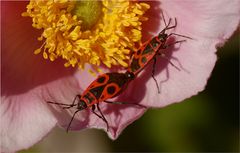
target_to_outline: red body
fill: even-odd
[[[165,44],[166,40],[167,39],[160,39],[159,36],[157,36],[145,42],[132,56],[130,60],[130,65],[129,63],[128,71],[134,73],[135,75],[139,73],[158,53],[159,49],[163,48]]]
[[[134,75],[127,72],[125,73],[106,73],[98,76],[98,78],[91,83],[81,96],[80,100],[84,101],[86,103],[87,107],[91,107],[93,105],[103,101],[114,97],[121,93],[122,91],[127,85],[134,77]]]

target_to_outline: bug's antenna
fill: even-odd
[[[71,106],[71,104],[67,104],[55,102],[47,101],[47,103],[58,105],[67,106]],[[76,104],[75,103],[75,105],[76,105]]]
[[[166,22],[163,12],[161,12],[164,23],[167,28],[167,26]]]

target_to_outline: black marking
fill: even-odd
[[[152,53],[150,52],[154,52],[154,50],[157,46],[161,45],[160,44],[157,39],[157,38],[154,37],[146,47],[143,51],[142,54],[142,55]]]
[[[152,53],[156,52],[154,50],[155,46],[154,48],[150,42],[143,51],[142,54],[143,55]]]
[[[155,48],[158,46],[159,46],[159,42],[156,37],[152,39],[150,43],[154,49]]]
[[[151,45],[149,43],[144,50],[143,49],[142,55],[147,54],[150,52],[154,52],[154,50],[153,50]]]
[[[141,60],[142,63],[146,63],[147,62],[147,58],[146,57],[142,57]]]
[[[125,84],[131,80],[133,79],[131,77],[130,79],[126,73],[119,73],[113,72],[115,73],[107,73],[108,77],[109,75],[109,79],[107,83],[108,84],[113,83],[118,85],[119,88],[121,88],[125,85],[127,85]]]
[[[159,33],[158,38],[161,42],[165,42],[168,37],[168,34],[163,33]]]
[[[127,77],[127,78],[131,79],[131,80],[135,78],[135,76],[133,72],[126,71],[125,73]]]
[[[97,81],[99,83],[103,83],[105,81],[106,77],[103,76],[103,77],[98,78]]]
[[[85,94],[84,99],[86,99],[86,103],[89,104],[90,104],[90,100],[88,96],[86,95]]]
[[[101,85],[103,86],[96,87],[89,90],[96,98],[96,99],[100,99],[99,98],[101,95],[105,86],[106,85]]]
[[[111,94],[115,93],[116,89],[117,88],[113,86],[109,86],[108,88],[107,86],[107,90],[108,94],[109,94],[113,95]]]
[[[131,68],[132,72],[134,72],[141,68],[139,64],[138,59],[134,58],[131,63]]]
[[[78,103],[77,109],[80,110],[86,109],[87,107],[86,103],[82,100],[81,99]]]
[[[86,99],[86,103],[89,104],[95,99],[88,93],[83,97]]]

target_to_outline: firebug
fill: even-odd
[[[66,109],[71,108],[75,106],[77,110],[75,111],[67,128],[67,132],[68,131],[73,120],[75,115],[80,111],[86,109],[91,108],[92,113],[93,113],[100,118],[105,122],[107,126],[108,131],[109,127],[108,123],[101,110],[98,103],[102,102],[114,104],[132,104],[143,107],[146,107],[136,103],[116,102],[108,101],[108,99],[115,97],[121,93],[127,86],[129,82],[133,80],[135,77],[134,73],[128,71],[124,73],[111,72],[113,73],[106,73],[98,76],[87,88],[81,95],[77,95],[74,99],[72,104],[66,104],[48,101],[47,100],[48,103],[60,105],[65,106],[64,108]],[[98,114],[95,110],[96,108],[100,114]]]
[[[136,52],[135,51],[131,57],[129,64],[128,71],[133,73],[136,75],[140,72],[153,60],[153,64],[152,73],[151,75],[155,82],[158,90],[158,93],[160,93],[159,87],[157,81],[154,76],[155,71],[155,67],[157,58],[157,55],[159,55],[164,58],[168,60],[170,64],[176,68],[176,69],[180,70],[179,68],[172,63],[171,62],[164,54],[165,53],[159,52],[163,49],[166,49],[167,47],[177,43],[180,43],[187,40],[184,40],[176,41],[170,44],[167,44],[167,41],[170,36],[174,35],[184,37],[189,39],[193,39],[192,38],[178,34],[174,33],[167,34],[166,31],[175,28],[177,25],[177,21],[175,17],[175,24],[172,26],[170,26],[171,22],[171,17],[169,20],[168,24],[166,24],[164,17],[163,17],[165,25],[166,25],[164,29],[156,36],[143,43],[143,45],[139,47],[139,48]]]

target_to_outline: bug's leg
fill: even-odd
[[[68,109],[72,107],[78,105],[76,104],[75,103],[77,99],[79,100],[81,96],[82,95],[77,94],[79,95],[76,95],[72,103],[73,104],[68,105],[70,106],[63,107],[63,109]]]
[[[97,108],[100,113],[102,117],[102,118],[107,125],[107,132],[109,129],[109,125],[101,110],[99,106],[99,103],[97,103]]]
[[[101,115],[97,114],[95,111],[95,105],[92,106],[92,112],[97,116],[100,118],[106,123],[107,127],[107,132],[109,129],[109,125],[101,110],[99,106],[99,103],[95,104],[97,105],[97,108]]]
[[[194,39],[188,36],[183,35],[175,33],[171,33],[167,36],[169,37],[173,35],[186,38],[189,39],[194,40]]]
[[[45,101],[48,103],[62,106],[66,106],[64,107],[63,108],[63,109],[67,109],[77,105],[76,103],[75,105],[76,98],[80,98],[80,95],[79,95],[75,96],[75,97],[72,104],[67,104],[55,102],[49,101]]]
[[[57,102],[46,101],[48,103],[58,105],[64,106],[68,106],[69,108],[70,104],[59,103]]]
[[[155,77],[154,78],[156,64],[156,57],[153,58],[153,63],[152,74],[151,75],[155,82],[158,90],[159,95],[160,93],[160,91],[158,83]]]
[[[96,109],[95,105],[92,105],[92,112],[97,116],[102,119],[103,119],[102,116],[101,116],[95,112],[95,107]]]
[[[138,105],[136,106],[147,108],[147,107],[137,103],[133,103],[121,102],[115,102],[104,100],[106,101],[102,101],[109,104],[123,104],[134,105]]]
[[[67,128],[67,132],[68,132],[72,122],[75,116],[80,110],[76,110],[73,115],[69,123]]]
[[[182,37],[193,40],[194,39],[188,36],[183,35],[175,33],[171,33],[167,36],[170,37],[172,35],[174,35]],[[169,27],[168,27],[170,23],[169,21],[169,23],[164,30],[165,31],[171,29],[175,29],[173,28],[177,27],[177,20],[175,17],[175,24],[173,26]]]

